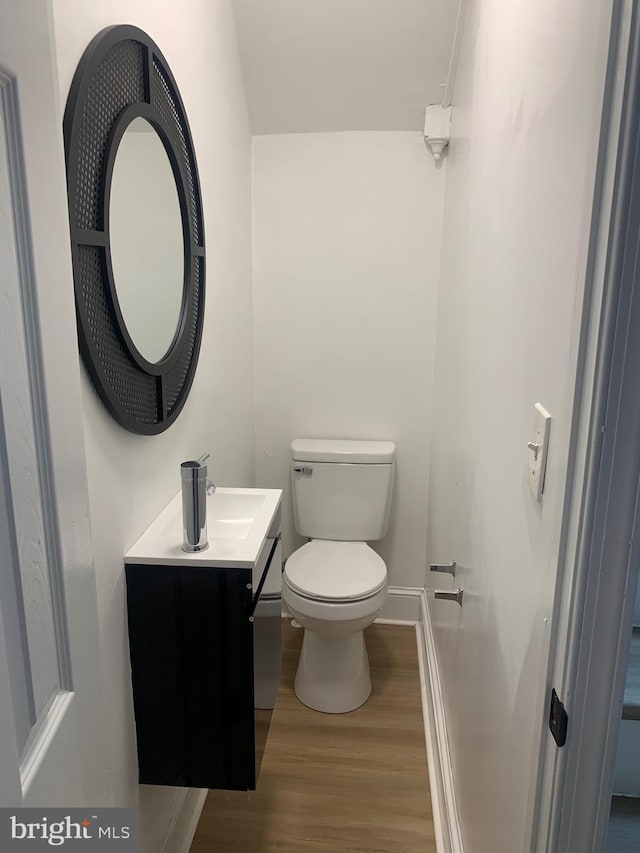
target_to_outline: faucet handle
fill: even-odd
[[[216,490],[216,486],[213,481],[207,478],[206,483],[206,491],[208,495],[213,495]],[[202,465],[210,458],[211,454],[207,451],[200,456],[196,461],[198,464]]]

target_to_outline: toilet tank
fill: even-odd
[[[298,533],[309,538],[349,541],[371,541],[381,539],[387,531],[390,509],[395,463],[395,444],[390,441],[367,441],[312,439],[295,439],[291,445],[291,470],[295,526]]]

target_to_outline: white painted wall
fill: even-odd
[[[548,633],[554,595],[576,363],[577,334],[582,302],[611,5],[597,0],[528,0],[515,4],[474,0],[469,5],[454,97],[452,139],[448,156],[441,286],[439,304],[427,555],[434,561],[458,560],[456,583],[465,589],[464,607],[431,599],[459,812],[466,850],[476,853],[513,853],[527,849],[540,739],[546,721]],[[544,501],[540,506],[531,498],[526,481],[527,441],[532,439],[533,406],[540,400],[553,415]],[[450,583],[440,575],[433,587]]]
[[[83,0],[53,0],[60,87],[63,106],[74,71],[88,41],[103,27],[117,23],[138,24],[157,41],[174,73],[189,117],[201,179],[207,247],[207,289],[205,322],[200,361],[189,400],[176,424],[159,437],[139,437],[123,431],[104,411],[85,376],[83,400],[92,525],[105,679],[110,692],[108,740],[111,762],[104,770],[110,781],[112,803],[135,804],[137,797],[137,775],[127,638],[122,555],[179,489],[178,463],[209,449],[214,456],[209,468],[218,484],[251,485],[253,481],[252,357],[250,202],[250,133],[237,50],[233,17],[228,0],[190,0],[188,11],[152,0],[104,0],[88,3]],[[142,788],[143,850],[156,853],[183,795],[177,788]]]
[[[423,585],[425,556],[424,520],[426,515],[434,336],[445,169],[436,169],[419,133],[362,133],[257,136],[253,143],[254,362],[256,426],[256,484],[284,488],[283,544],[286,555],[303,542],[293,530],[289,491],[289,446],[293,437],[327,437],[395,440],[398,448],[397,474],[389,534],[377,547],[388,564],[391,585]]]

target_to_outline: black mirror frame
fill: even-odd
[[[145,32],[130,25],[117,25],[99,32],[88,45],[73,78],[64,115],[64,135],[76,313],[80,350],[91,381],[105,407],[119,424],[134,433],[150,435],[164,431],[175,421],[186,401],[195,374],[202,335],[205,289],[205,252],[201,196],[195,154],[186,115],[175,80],[159,48]],[[150,122],[164,145],[176,182],[183,226],[184,276],[181,313],[173,341],[162,361],[151,363],[142,356],[129,335],[118,301],[111,261],[109,214],[111,181],[118,145],[128,125],[139,116]]]

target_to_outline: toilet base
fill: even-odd
[[[371,684],[368,658],[363,631],[357,631],[346,636],[327,637],[306,628],[294,684],[294,692],[301,702],[312,709],[327,713],[344,713],[354,710],[366,702],[371,693]]]

